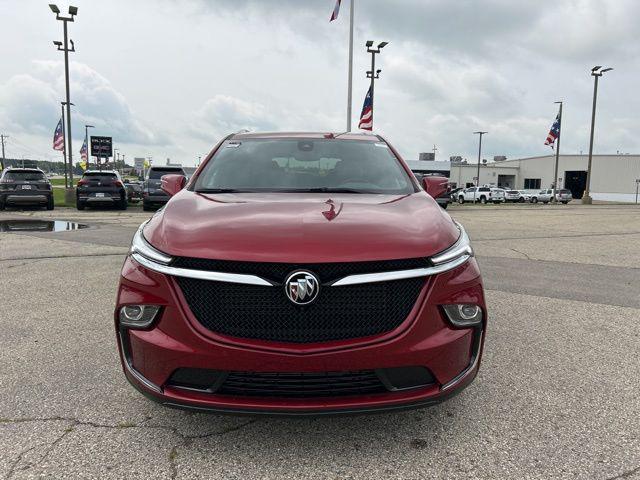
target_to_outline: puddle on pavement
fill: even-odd
[[[88,225],[73,222],[56,220],[52,221],[44,220],[39,220],[22,219],[18,220],[6,220],[0,221],[0,232],[55,232],[76,230],[86,228],[88,228]]]

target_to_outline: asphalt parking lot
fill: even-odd
[[[435,407],[399,413],[352,417],[286,419],[206,415],[166,409],[146,400],[128,384],[120,369],[114,336],[112,314],[119,271],[135,228],[150,214],[140,212],[56,210],[0,213],[0,220],[31,218],[73,220],[90,225],[87,229],[54,233],[0,233],[0,361],[0,470],[5,478],[443,478],[531,478],[640,479],[640,208],[633,206],[538,206],[534,208],[501,206],[453,207],[448,211],[467,227],[483,270],[490,320],[482,366],[476,381],[456,398]]]

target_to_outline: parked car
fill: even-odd
[[[424,191],[401,158],[378,136],[350,133],[335,135],[321,133],[237,134],[226,137],[186,185],[183,175],[164,175],[161,186],[171,197],[166,206],[138,229],[122,269],[115,308],[115,325],[121,361],[126,377],[140,392],[163,405],[199,411],[296,415],[367,412],[431,405],[449,398],[470,384],[479,370],[487,316],[481,277],[466,231],[433,201],[443,192],[444,177],[424,177]]]
[[[141,183],[136,181],[134,182],[126,179],[123,181],[127,194],[127,199],[129,203],[138,203],[142,200],[143,196],[143,188]]]
[[[458,203],[462,204],[466,202],[479,202],[483,204],[490,202],[498,204],[504,202],[504,190],[493,187],[483,186],[485,187],[470,187],[458,192],[457,197]]]
[[[100,206],[111,205],[123,210],[127,209],[127,193],[118,171],[108,171],[88,170],[83,173],[82,177],[78,182],[76,192],[76,206],[78,210],[83,210],[88,206]]]
[[[4,210],[6,206],[43,206],[50,210],[54,210],[54,202],[52,186],[49,180],[41,169],[33,168],[27,168],[7,167],[2,172],[0,176],[0,210]]]
[[[525,195],[520,191],[516,190],[506,190],[505,193],[505,202],[520,203],[522,203],[526,201]]]
[[[521,198],[522,196],[524,202],[530,202],[531,198],[531,193],[525,190],[520,190],[518,191],[521,195]]]
[[[571,190],[565,189],[558,189],[556,193],[556,197],[557,201],[563,203],[563,204],[567,204],[573,199]]]
[[[158,166],[151,166],[148,171],[147,177],[143,185],[143,210],[148,211],[163,205],[168,201],[169,197],[161,188],[161,179],[163,175],[176,174],[186,176],[182,167]]]

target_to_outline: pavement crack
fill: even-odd
[[[626,471],[621,474],[611,477],[609,477],[605,480],[613,480],[629,478],[630,477],[636,473],[640,472],[640,466],[639,466],[627,471]]]
[[[12,478],[18,465],[19,465],[22,460],[23,457],[29,452],[35,449],[35,447],[31,447],[22,451],[21,451],[12,464],[11,464],[9,469],[5,477],[6,480]]]
[[[145,425],[128,422],[121,422],[115,425],[106,424],[90,421],[81,420],[70,417],[53,416],[55,417],[41,417],[5,418],[0,418],[0,425],[5,424],[16,424],[34,422],[56,422],[65,421],[71,423],[71,427],[80,426],[87,426],[95,428],[101,428],[118,430],[132,428],[158,430],[168,431],[185,440],[193,440],[215,436],[221,436],[239,430],[260,420],[261,419],[255,418],[241,424],[232,426],[208,433],[204,434],[192,435],[181,433],[176,427],[172,427],[161,425]]]
[[[536,260],[532,258],[526,253],[521,251],[520,251],[514,248],[510,248],[510,250],[514,251],[514,252],[524,256],[526,259],[531,260]]]
[[[174,445],[169,453],[168,459],[171,470],[171,479],[174,480],[177,478],[177,474],[178,474],[176,461],[177,455],[177,450],[178,446]]]

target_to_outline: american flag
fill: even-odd
[[[87,143],[87,139],[85,138],[82,146],[80,150],[81,160],[85,162],[87,161],[88,157],[87,152],[88,154]]]
[[[359,126],[360,129],[367,130],[371,131],[373,123],[373,107],[371,91],[371,87],[370,86],[365,98],[361,115],[360,117]]]
[[[544,144],[551,146],[552,150],[554,148],[554,144],[560,133],[560,113],[558,113],[554,122],[549,132]]]
[[[53,149],[59,151],[64,151],[64,142],[63,123],[62,116],[58,123],[54,133],[53,142]]]
[[[341,3],[341,0],[336,0],[336,3],[330,19],[330,22],[336,20],[338,17],[339,12]]]

